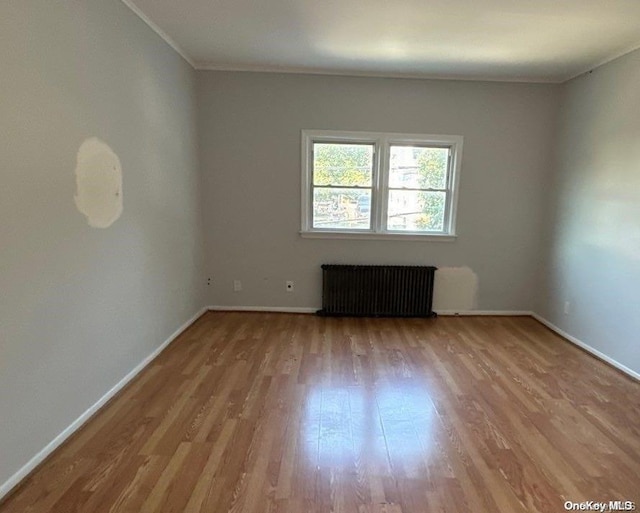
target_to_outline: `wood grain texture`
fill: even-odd
[[[46,461],[0,505],[2,513],[264,512],[416,513],[421,512],[560,512],[566,500],[640,500],[640,384],[569,344],[529,317],[477,317],[425,319],[340,319],[290,314],[209,312],[166,349],[147,369]]]

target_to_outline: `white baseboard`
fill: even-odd
[[[146,367],[175,339],[207,311],[206,307],[200,310],[180,327],[166,340],[142,361],[95,403],[74,421],[4,483],[0,487],[0,500],[12,490],[67,439],[83,425],[103,406],[122,389]]]
[[[299,307],[243,306],[217,306],[213,305],[208,307],[209,310],[214,311],[263,312],[296,313],[315,313],[322,307]],[[529,311],[477,310],[439,310],[435,313],[442,316],[531,316],[533,312]]]
[[[635,379],[640,381],[640,374],[629,368],[603,353],[599,351],[582,341],[566,332],[538,314],[532,311],[531,316],[544,325],[571,343],[581,348],[600,359]]]
[[[531,316],[533,312],[529,311],[490,310],[435,310],[439,316]]]
[[[321,307],[283,307],[273,306],[275,307],[267,306],[214,306],[208,306],[208,310],[213,311],[220,311],[265,312],[288,313],[316,313]]]

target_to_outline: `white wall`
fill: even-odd
[[[0,486],[5,481],[131,370],[202,306],[202,254],[193,69],[118,0],[55,1],[45,0],[5,0],[0,3]],[[83,140],[91,135],[106,141],[117,154],[123,167],[124,209],[122,216],[108,229],[91,228],[74,206],[76,153]]]
[[[640,60],[640,51],[636,51],[564,84],[556,164],[550,183],[544,265],[541,271],[542,288],[537,307],[541,315],[579,340],[640,374]],[[568,314],[564,314],[564,305],[567,300],[570,304]]]
[[[198,72],[200,153],[204,179],[207,270],[213,278],[208,301],[214,305],[319,307],[321,294],[320,267],[321,263],[366,263],[433,264],[437,266],[469,266],[479,279],[479,310],[531,310],[534,300],[545,180],[550,164],[550,146],[553,142],[559,86],[549,85],[413,80],[223,72]],[[304,129],[325,129],[461,135],[465,137],[458,213],[457,242],[311,240],[300,238],[300,131]],[[242,280],[243,292],[233,293],[232,279]],[[285,280],[295,280],[295,292],[285,293]]]

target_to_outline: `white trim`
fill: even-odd
[[[603,353],[561,329],[535,312],[531,312],[531,316],[539,322],[547,327],[571,343],[581,348],[633,378],[640,381],[640,374]]]
[[[211,311],[226,311],[249,312],[265,312],[288,313],[316,313],[322,307],[295,307],[273,306],[229,306],[213,305],[206,308]],[[438,315],[445,316],[531,316],[534,314],[530,311],[480,310],[441,310],[436,312]]]
[[[639,45],[635,44],[632,46],[628,47],[620,52],[618,52],[602,60],[595,64],[588,67],[577,73],[570,75],[569,77],[559,81],[559,83],[565,83],[570,81],[584,74],[588,73],[617,59],[635,51],[640,49]]]
[[[439,316],[532,316],[532,311],[521,311],[499,310],[435,310]]]
[[[515,76],[498,77],[489,75],[467,76],[448,74],[413,73],[373,71],[341,70],[322,68],[312,68],[296,66],[242,65],[209,63],[205,62],[196,62],[195,69],[201,71],[269,73],[309,75],[342,76],[360,78],[386,78],[428,80],[440,80],[474,82],[485,82],[530,83],[553,84],[562,83],[562,77],[537,77]]]
[[[454,240],[456,231],[456,219],[464,137],[460,135],[428,134],[326,130],[314,130],[302,129],[301,134],[301,224],[300,233],[302,237],[354,239],[380,239],[433,240]],[[318,142],[322,143],[365,144],[373,146],[372,179],[371,186],[365,189],[371,191],[370,214],[370,227],[365,229],[313,228],[313,145]],[[445,190],[446,198],[443,232],[404,231],[387,228],[387,212],[389,197],[389,150],[394,145],[440,146],[449,148],[449,161],[447,165],[447,182]]]
[[[80,428],[99,410],[146,367],[171,343],[207,311],[206,307],[201,309],[178,329],[167,339],[107,392],[95,403],[83,413],[41,450],[5,482],[0,487],[0,500],[8,494],[42,462],[74,433]]]
[[[240,312],[263,312],[286,313],[300,313],[304,314],[315,313],[322,307],[299,307],[271,306],[227,306],[213,305],[206,308],[210,311],[222,311],[231,312],[235,311]]]
[[[336,232],[315,230],[313,231],[300,231],[299,233],[302,238],[321,239],[352,239],[375,240],[392,240],[411,241],[434,242],[453,242],[457,239],[456,235],[449,234],[445,235],[433,234],[423,234],[412,232],[401,233],[393,232],[378,233],[376,232],[366,232],[346,231]]]
[[[131,10],[135,14],[159,36],[174,50],[194,69],[198,69],[194,62],[184,50],[165,32],[156,24],[152,21],[134,4],[132,0],[121,0],[121,2]]]

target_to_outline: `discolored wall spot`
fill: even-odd
[[[95,228],[106,228],[112,225],[120,216],[123,210],[122,172],[120,159],[106,143],[94,137],[85,140],[80,147],[77,155],[76,176],[76,194],[74,198],[77,209],[86,217],[89,225]]]
[[[456,310],[463,311],[469,311],[477,308],[479,280],[476,274],[468,267],[442,267],[437,270],[435,277],[434,294],[434,310],[452,311]]]

